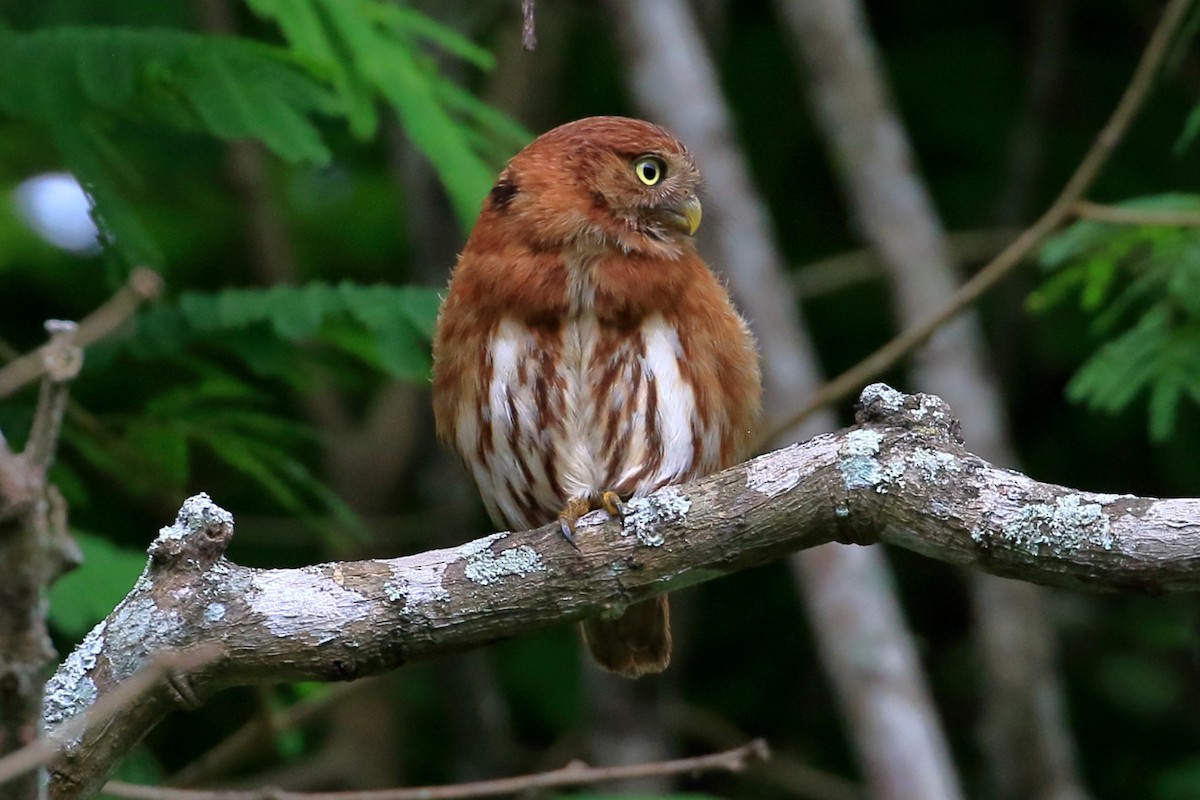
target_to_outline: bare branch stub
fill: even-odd
[[[148,550],[150,557],[150,570],[192,570],[203,571],[213,566],[224,554],[232,537],[234,528],[232,515],[211,502],[206,494],[200,494],[184,502],[174,525],[163,528]]]
[[[73,342],[78,328],[74,322],[59,320],[48,320],[45,327],[51,340],[38,351],[42,360],[43,375],[37,407],[24,455],[29,468],[43,474],[48,470],[55,454],[69,395],[68,385],[78,374],[83,364],[83,349]]]
[[[770,453],[707,478],[630,500],[623,521],[594,511],[577,524],[578,551],[564,542],[555,525],[524,532],[498,532],[455,547],[398,558],[335,562],[294,569],[248,569],[222,557],[233,530],[231,516],[202,494],[191,499],[150,548],[151,562],[128,596],[65,662],[47,688],[47,720],[59,721],[81,713],[159,655],[217,642],[223,648],[220,663],[187,675],[183,692],[151,691],[100,730],[89,727],[52,767],[50,785],[55,800],[91,796],[130,747],[179,702],[199,702],[224,687],[287,680],[347,680],[479,646],[562,622],[574,621],[832,541],[895,544],[941,560],[1030,581],[1097,590],[1171,591],[1200,589],[1200,499],[1165,500],[1093,493],[1048,484],[994,466],[963,449],[951,411],[936,396],[903,394],[876,383],[864,390],[858,426]]]
[[[522,47],[527,51],[531,51],[535,50],[537,46],[536,25],[535,21],[536,5],[535,0],[522,0]]]
[[[868,385],[862,392],[856,407],[855,419],[860,426],[877,425],[919,431],[922,435],[935,436],[950,444],[961,446],[964,442],[960,423],[946,403],[937,396],[928,394],[903,394],[882,383]]]

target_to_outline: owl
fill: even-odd
[[[541,135],[511,159],[495,183],[453,271],[434,337],[433,398],[438,436],[461,456],[494,523],[508,529],[528,529],[556,521],[572,546],[579,516],[598,508],[620,517],[627,500],[731,466],[748,454],[760,408],[761,382],[755,341],[722,285],[698,254],[693,236],[701,221],[700,174],[687,149],[666,130],[649,122],[617,117],[592,117],[565,124]],[[584,640],[600,666],[629,678],[664,670],[672,649],[667,598],[661,596],[629,605],[619,617],[587,619],[582,625]]]

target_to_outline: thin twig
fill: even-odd
[[[674,775],[712,771],[739,772],[769,757],[769,748],[764,740],[756,739],[738,748],[705,756],[624,766],[590,767],[575,761],[555,771],[452,785],[361,791],[302,793],[268,788],[240,791],[210,791],[157,787],[111,781],[104,786],[104,793],[129,800],[453,800],[496,796],[537,789],[585,785],[651,776]]]
[[[220,648],[213,645],[204,645],[186,651],[158,657],[151,664],[119,684],[116,688],[100,697],[90,709],[69,719],[28,745],[0,758],[0,784],[48,763],[69,743],[78,739],[86,730],[104,725],[145,694],[157,686],[162,679],[170,675],[185,675],[215,661],[221,654]]]
[[[754,771],[756,780],[775,785],[786,796],[806,800],[866,800],[863,789],[852,781],[837,774],[823,770],[785,752],[773,751],[770,760]],[[743,741],[748,737],[739,728],[710,710],[676,701],[667,704],[666,714],[668,722],[684,736],[710,747],[731,747],[736,742]]]
[[[531,51],[535,50],[537,46],[537,42],[535,22],[535,0],[522,0],[522,14],[523,18],[522,31],[522,47],[527,51]]]
[[[71,340],[77,347],[85,347],[109,335],[128,319],[144,301],[157,297],[162,289],[162,278],[154,271],[140,266],[132,271],[126,283],[104,303],[80,322]],[[0,398],[7,397],[42,376],[47,369],[40,348],[15,359],[0,369]]]
[[[939,328],[980,297],[1013,269],[1049,234],[1070,217],[1079,201],[1094,181],[1141,108],[1172,41],[1191,4],[1191,0],[1170,0],[1116,108],[1073,174],[1051,206],[1004,250],[970,279],[962,284],[945,307],[925,322],[905,330],[866,358],[824,385],[804,407],[768,432],[760,441],[765,442],[801,422],[814,412],[849,395],[891,367],[930,338]]]
[[[789,277],[797,298],[808,300],[853,288],[857,284],[884,278],[882,260],[875,250],[868,246],[840,253],[799,265]],[[944,238],[952,260],[957,265],[985,262],[1004,249],[1021,230],[1016,228],[1000,227],[946,233]]]
[[[30,468],[44,476],[54,458],[64,415],[68,405],[70,381],[78,374],[83,362],[82,350],[73,340],[78,327],[73,323],[59,320],[46,321],[46,328],[52,340],[38,351],[42,355],[44,373],[38,401],[29,437],[24,452],[26,461]]]
[[[202,755],[171,776],[169,783],[175,786],[194,784],[227,772],[233,767],[256,755],[275,734],[300,726],[317,716],[330,710],[338,702],[370,685],[372,681],[368,679],[329,687],[323,694],[305,699],[281,712],[256,716]]]
[[[1200,212],[1138,209],[1100,204],[1080,199],[1073,208],[1074,215],[1082,219],[1126,225],[1182,227],[1200,227]]]

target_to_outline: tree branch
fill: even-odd
[[[1184,227],[1200,227],[1200,212],[1138,209],[1107,205],[1081,200],[1074,205],[1073,212],[1078,218],[1126,225]]]
[[[350,695],[360,692],[371,684],[371,680],[341,684],[320,694],[310,697],[277,712],[270,708],[264,709],[264,713],[255,716],[206,752],[169,777],[167,784],[180,787],[194,786],[231,772],[235,767],[273,750],[279,733],[302,726],[312,719],[331,712]]]
[[[522,0],[522,46],[524,50],[529,51],[535,50],[537,46],[537,41],[535,17],[535,0]]]
[[[28,467],[44,476],[52,463],[57,449],[57,444],[68,402],[70,382],[77,376],[83,362],[82,349],[73,341],[77,331],[76,323],[60,320],[49,320],[45,324],[51,342],[39,349],[46,380],[42,381],[39,397],[24,455]]]
[[[83,348],[109,335],[134,313],[142,302],[157,297],[162,288],[162,280],[158,274],[147,268],[136,268],[131,273],[125,285],[118,290],[104,303],[79,323],[71,339],[71,344]],[[46,372],[47,365],[40,349],[21,356],[0,368],[0,398],[7,397],[26,385],[36,380]]]
[[[810,300],[837,292],[856,289],[860,284],[885,278],[883,263],[878,253],[870,247],[863,247],[800,264],[794,268],[789,277],[796,297],[802,300]],[[984,262],[1005,248],[1021,230],[1008,227],[995,227],[945,233],[945,241],[952,263],[956,266]]]
[[[454,800],[507,795],[537,789],[586,785],[654,776],[667,776],[710,771],[739,772],[770,757],[765,740],[757,739],[742,746],[722,752],[702,756],[641,764],[596,767],[574,762],[554,771],[453,785],[358,791],[305,793],[266,789],[243,791],[209,791],[155,787],[112,781],[105,785],[104,793],[129,800]]]
[[[102,727],[140,696],[162,681],[199,667],[212,660],[219,650],[214,644],[183,652],[166,654],[153,660],[145,667],[89,707],[86,713],[70,717],[52,730],[24,747],[0,758],[0,785],[49,762],[63,749],[64,745],[88,728]],[[53,709],[46,709],[47,716],[54,717]]]
[[[268,681],[352,679],[483,645],[554,624],[617,611],[630,603],[771,561],[789,552],[833,541],[852,544],[891,543],[949,562],[1030,581],[1094,590],[1158,592],[1200,589],[1200,499],[1165,500],[1076,491],[992,466],[964,449],[948,407],[931,395],[904,395],[877,383],[864,390],[858,425],[839,434],[825,434],[702,479],[630,501],[623,522],[596,511],[578,522],[578,552],[565,543],[554,524],[530,531],[497,533],[462,545],[401,558],[338,562],[295,569],[251,569],[231,563],[223,555],[233,532],[233,518],[203,495],[191,498],[150,547],[147,568],[129,595],[65,662],[47,687],[47,704],[64,720],[84,711],[159,654],[214,641],[225,649],[220,660],[188,675],[180,695],[200,701],[223,687]],[[49,788],[56,799],[94,794],[121,756],[179,701],[162,691],[148,693],[101,729],[90,725],[52,766]]]
[[[53,581],[63,572],[79,563],[81,556],[67,529],[65,502],[55,486],[47,482],[47,474],[54,458],[71,382],[82,366],[82,352],[72,341],[76,328],[75,323],[53,320],[45,323],[52,340],[35,352],[43,380],[28,439],[22,453],[14,454],[0,437],[0,574],[6,576],[0,584],[0,757],[0,764],[39,738],[44,674],[57,656],[46,628],[46,594]],[[0,800],[38,798],[38,775],[24,774],[14,780],[0,779]]]

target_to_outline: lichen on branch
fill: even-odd
[[[623,521],[595,511],[577,522],[578,551],[562,538],[555,523],[532,531],[495,533],[460,545],[399,558],[336,562],[293,569],[249,569],[223,557],[234,530],[233,517],[202,494],[191,498],[151,546],[147,568],[128,596],[59,669],[46,709],[57,722],[82,712],[158,656],[216,643],[222,654],[142,695],[101,730],[87,729],[53,764],[50,788],[58,799],[95,793],[126,750],[174,706],[199,702],[223,687],[268,681],[349,679],[386,671],[408,662],[442,656],[555,624],[607,613],[657,594],[771,561],[787,553],[834,541],[850,544],[891,543],[938,559],[1024,580],[1098,590],[1170,591],[1200,589],[1200,499],[1167,500],[1076,491],[995,467],[964,449],[955,419],[944,403],[932,395],[906,395],[876,383],[863,391],[855,427],[787,447],[713,475],[629,502]]]

